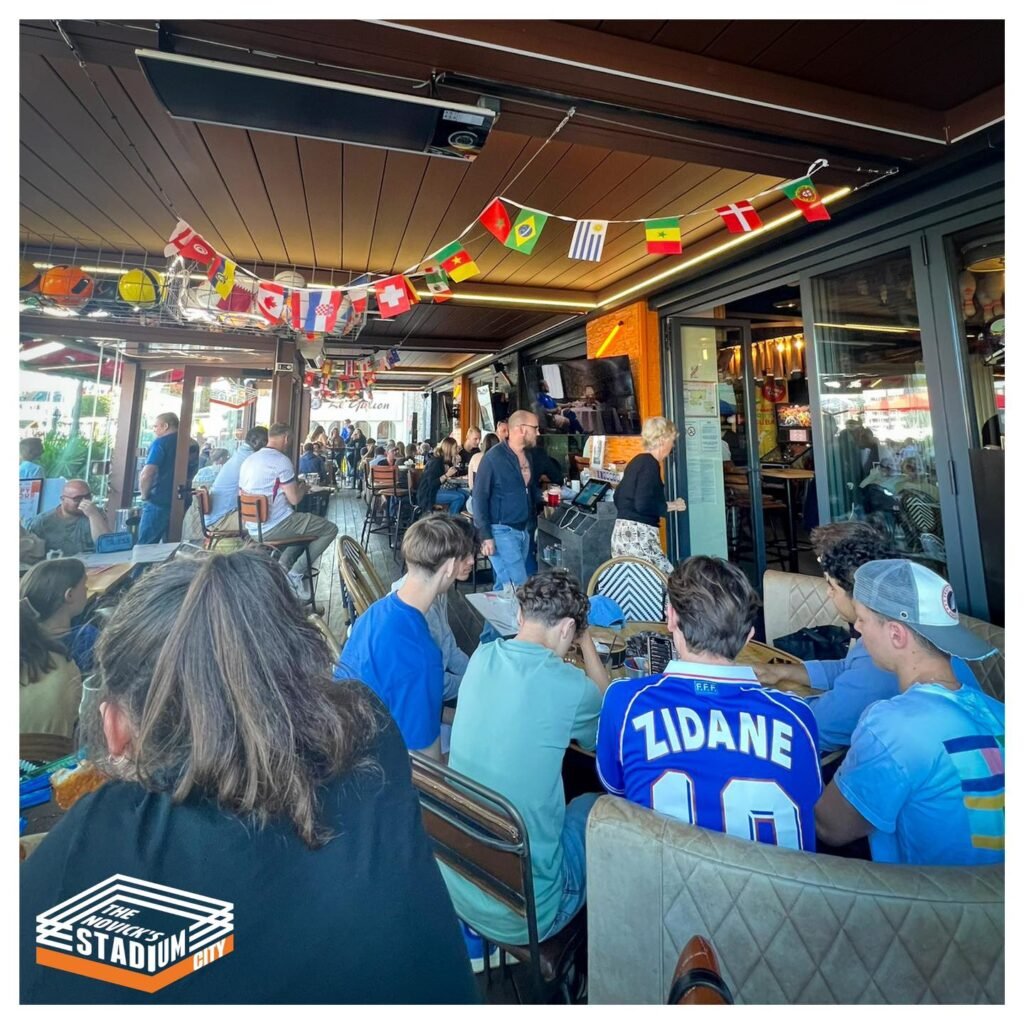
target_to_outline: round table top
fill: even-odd
[[[802,469],[772,469],[766,468],[761,471],[763,476],[781,479],[804,480],[814,479],[815,475],[814,471]]]

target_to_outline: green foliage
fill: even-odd
[[[43,439],[43,452],[40,462],[47,478],[61,477],[68,478],[84,478],[89,448],[88,438],[78,435],[71,437],[65,437],[50,431]],[[102,459],[108,438],[104,435],[94,438],[92,450],[94,461]],[[89,482],[95,493],[99,486],[99,478],[91,477]]]
[[[110,399],[108,395],[83,395],[81,400],[80,413],[80,417],[97,417],[108,418],[110,413]]]

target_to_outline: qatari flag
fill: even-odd
[[[740,234],[754,231],[764,225],[757,212],[749,201],[744,200],[738,203],[730,204],[716,210],[730,233]]]
[[[193,260],[205,266],[213,262],[217,255],[214,249],[183,220],[179,220],[169,241],[164,250],[164,256],[169,257],[179,254],[184,258]]]

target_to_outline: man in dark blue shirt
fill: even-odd
[[[144,502],[139,530],[138,543],[143,544],[160,543],[166,539],[169,522],[174,480],[178,418],[172,411],[157,415],[154,425],[155,440],[150,445],[146,463],[140,475],[139,489]]]
[[[321,477],[324,472],[324,463],[322,458],[315,453],[314,445],[311,443],[306,443],[303,449],[303,453],[299,461],[299,474],[316,474]]]

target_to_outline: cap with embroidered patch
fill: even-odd
[[[941,577],[923,566],[905,559],[883,559],[866,563],[857,569],[854,579],[853,599],[893,621],[901,622],[945,653],[968,660],[980,660],[998,652],[991,644],[970,630],[960,622],[951,585]]]

